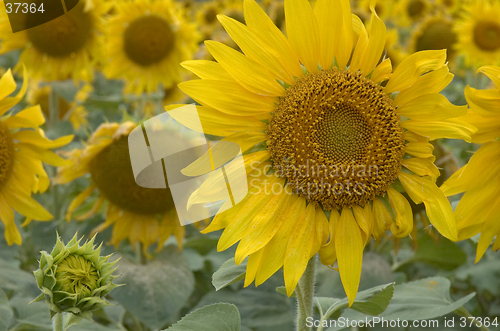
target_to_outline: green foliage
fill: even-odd
[[[212,331],[240,331],[240,315],[235,305],[224,303],[220,303],[207,306],[196,310],[184,317],[177,323],[166,330],[171,331],[197,331],[201,330]]]
[[[212,283],[216,290],[219,290],[244,278],[246,273],[246,268],[247,264],[246,260],[239,265],[234,264],[236,259],[232,258],[225,262],[219,269],[219,270],[214,273],[212,279]]]
[[[194,278],[182,252],[179,252],[175,246],[167,246],[154,260],[144,264],[137,264],[125,258],[122,259],[117,272],[121,273],[120,281],[127,285],[117,289],[113,293],[113,297],[143,323],[152,329],[159,329],[169,322],[174,323],[177,319],[179,311],[186,302],[194,289]]]

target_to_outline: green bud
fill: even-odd
[[[56,245],[50,254],[44,251],[39,262],[40,267],[34,273],[38,285],[43,293],[32,302],[45,301],[51,310],[51,318],[57,313],[69,312],[77,316],[91,320],[91,311],[110,305],[103,297],[116,287],[121,286],[111,283],[116,276],[111,275],[116,269],[115,264],[119,261],[107,262],[111,255],[102,257],[100,253],[101,246],[94,249],[94,237],[80,246],[79,244],[82,238],[78,240],[76,234],[66,246],[58,236]]]

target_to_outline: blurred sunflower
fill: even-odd
[[[107,41],[107,58],[104,69],[107,78],[114,79],[124,79],[126,84],[126,92],[138,94],[157,91],[160,83],[167,89],[180,80],[182,70],[179,63],[190,58],[196,50],[199,37],[194,24],[187,22],[185,10],[178,4],[170,0],[160,1],[148,0],[126,1],[115,2],[115,10],[108,22],[106,31]]]
[[[465,2],[464,0],[437,0],[437,9],[441,11],[444,14],[450,15],[454,17],[454,16],[458,14],[462,8],[462,7]]]
[[[370,8],[372,5],[375,6],[375,10],[378,16],[383,20],[392,17],[392,10],[394,6],[395,2],[392,0],[384,0],[386,1],[378,0],[360,0],[356,9],[357,9],[362,13],[362,17],[363,21],[367,20],[371,17],[371,12]],[[355,12],[355,10],[352,11]]]
[[[409,50],[411,53],[424,50],[434,50],[447,49],[448,62],[453,62],[456,53],[455,48],[457,40],[457,35],[453,29],[453,21],[452,19],[441,14],[431,15],[427,17],[416,26],[411,35],[409,42]]]
[[[484,65],[496,65],[500,64],[500,2],[487,0],[476,1],[466,6],[462,12],[460,19],[456,20],[455,31],[458,36],[457,52],[465,56],[466,64],[476,67]]]
[[[18,67],[22,64],[26,65],[30,77],[49,81],[71,79],[91,81],[93,74],[95,60],[102,58],[102,42],[101,38],[102,24],[102,15],[106,13],[109,7],[103,0],[82,0],[72,9],[63,15],[46,23],[13,34],[5,10],[0,10],[0,38],[2,42],[0,50],[1,54],[17,49],[22,49],[19,61]],[[28,19],[28,15],[22,17]],[[29,20],[34,19],[30,15]]]
[[[426,51],[415,53],[403,60],[393,73],[389,58],[380,63],[386,40],[386,27],[373,11],[368,32],[362,23],[359,38],[353,52],[353,21],[348,0],[318,0],[313,9],[307,0],[285,0],[286,30],[289,37],[284,36],[254,0],[244,0],[244,12],[247,25],[225,16],[217,17],[244,54],[218,42],[206,41],[207,48],[217,61],[189,61],[182,64],[202,79],[180,83],[179,88],[202,105],[198,109],[204,131],[238,143],[243,152],[251,192],[238,205],[216,216],[205,232],[225,229],[218,242],[218,250],[224,250],[240,241],[234,257],[238,265],[249,255],[245,284],[261,284],[283,266],[285,283],[288,295],[292,294],[311,257],[319,252],[322,263],[332,266],[337,259],[342,283],[352,305],[359,285],[363,249],[371,236],[378,238],[388,229],[401,238],[412,231],[413,222],[410,204],[396,188],[404,189],[416,204],[424,203],[430,220],[439,232],[451,240],[458,239],[451,205],[434,182],[439,172],[433,161],[431,139],[445,137],[469,140],[473,127],[452,117],[465,114],[467,108],[454,106],[439,92],[451,82],[453,76],[446,67],[446,51]],[[215,189],[206,181],[195,193],[203,198]],[[190,127],[189,119],[175,114],[176,120]],[[378,169],[376,174],[367,174],[369,167]],[[325,210],[331,213],[328,221]]]
[[[474,143],[483,144],[466,165],[459,170],[446,181],[440,189],[449,196],[465,192],[455,210],[457,225],[459,231],[458,236],[460,240],[470,238],[481,232],[476,253],[476,262],[479,261],[496,236],[492,249],[495,251],[500,249],[500,224],[499,220],[500,210],[500,159],[500,114],[500,67],[494,66],[489,66],[478,69],[492,80],[496,87],[495,89],[479,90],[467,86],[465,90],[465,96],[470,108],[469,113],[463,118],[479,129],[471,138]]]
[[[82,105],[88,97],[88,94],[93,90],[92,85],[87,83],[78,91],[73,102],[70,103],[63,98],[59,96],[58,101],[59,113],[58,120],[69,120],[75,130],[79,130],[83,126],[87,126],[88,124],[87,117],[88,113]],[[46,118],[50,118],[49,103],[49,99],[52,92],[52,87],[49,85],[42,86],[38,83],[32,83],[30,86],[27,96],[28,103],[32,105],[39,105]]]
[[[393,17],[397,24],[403,27],[407,27],[411,26],[432,12],[433,8],[433,3],[428,0],[402,0],[400,1],[396,1],[394,5],[394,13]]]
[[[14,210],[26,217],[25,226],[32,220],[46,221],[52,219],[52,215],[47,211],[35,200],[31,197],[32,193],[45,192],[50,185],[50,181],[42,163],[58,166],[64,165],[65,161],[50,150],[68,144],[74,136],[64,136],[52,141],[45,137],[44,131],[38,127],[46,122],[39,106],[33,106],[20,111],[16,114],[6,113],[23,99],[27,89],[27,75],[25,71],[23,85],[16,96],[7,97],[16,90],[16,85],[10,69],[0,78],[0,218],[5,227],[5,238],[9,245],[16,244],[21,245],[22,239],[14,220]]]
[[[89,218],[100,210],[106,200],[106,221],[94,230],[101,231],[113,225],[111,242],[114,246],[118,246],[122,240],[128,239],[132,245],[142,242],[144,255],[150,256],[147,250],[153,243],[158,242],[157,251],[161,250],[164,243],[173,233],[177,239],[180,248],[184,235],[184,228],[180,225],[169,190],[144,188],[136,184],[131,164],[128,143],[128,134],[138,125],[132,122],[123,123],[110,123],[102,124],[94,133],[82,149],[75,149],[67,154],[70,164],[59,168],[55,182],[59,184],[65,184],[85,175],[89,174],[93,182],[72,201],[67,211],[66,218],[69,222],[78,207],[89,198],[96,188],[99,192],[99,197],[89,212],[80,215],[74,218],[80,221]]]

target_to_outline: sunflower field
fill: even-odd
[[[500,229],[500,0],[0,0],[0,331],[225,331],[500,330]]]

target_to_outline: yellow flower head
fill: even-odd
[[[401,186],[415,203],[424,203],[430,220],[439,232],[451,240],[458,240],[451,205],[434,182],[439,172],[433,161],[431,140],[443,137],[469,139],[474,128],[453,117],[465,114],[466,108],[452,105],[440,92],[451,82],[453,75],[448,72],[445,50],[418,52],[407,57],[393,72],[390,59],[381,60],[386,42],[386,26],[373,11],[368,28],[352,18],[349,0],[318,0],[313,9],[307,0],[285,0],[286,38],[254,0],[244,0],[245,25],[226,16],[217,17],[243,53],[215,41],[204,42],[216,61],[189,61],[182,64],[202,79],[181,83],[179,87],[201,105],[198,110],[205,132],[239,144],[243,152],[250,189],[247,197],[236,206],[216,216],[205,232],[224,229],[217,247],[221,251],[239,242],[235,257],[237,264],[249,257],[245,285],[262,283],[283,266],[287,293],[291,296],[310,258],[319,252],[323,264],[332,265],[337,260],[342,281],[351,305],[356,295],[360,278],[363,248],[371,236],[378,238],[388,229],[400,237],[408,235],[414,226],[409,201],[396,189]],[[208,182],[194,193],[206,197],[214,189]],[[189,124],[189,119],[176,114],[176,120]]]
[[[465,7],[459,20],[457,20],[455,30],[458,37],[457,51],[464,56],[467,64],[476,67],[484,65],[496,65],[500,64],[500,19],[500,3],[497,1],[483,0],[477,0]]]
[[[46,163],[55,166],[60,166],[66,164],[65,160],[49,150],[68,144],[74,136],[65,136],[52,141],[45,137],[44,131],[38,127],[46,123],[40,106],[32,106],[14,114],[8,111],[21,101],[25,94],[28,86],[26,71],[24,75],[24,82],[17,95],[9,97],[16,89],[16,85],[10,69],[0,78],[0,218],[5,227],[5,237],[9,245],[16,244],[20,245],[22,241],[20,233],[14,221],[14,210],[26,217],[26,224],[33,220],[46,221],[52,219],[52,215],[48,212],[35,200],[31,197],[32,193],[45,192],[51,183],[42,164]]]
[[[485,90],[477,90],[468,86],[465,90],[465,96],[470,108],[469,113],[462,118],[479,129],[472,137],[472,142],[483,144],[466,165],[459,170],[445,182],[441,188],[446,195],[453,195],[465,192],[455,210],[460,241],[474,236],[481,232],[476,255],[476,263],[480,260],[496,235],[493,245],[493,251],[500,249],[500,223],[497,218],[500,213],[500,188],[498,184],[500,180],[500,136],[500,67],[488,66],[477,70],[487,75],[497,88]]]
[[[178,63],[191,58],[197,48],[198,36],[195,25],[187,22],[185,12],[179,5],[172,1],[136,0],[138,1],[121,1],[116,3],[114,13],[110,18],[107,24],[106,34],[107,40],[107,58],[104,70],[107,77],[113,79],[126,79],[126,92],[138,94],[157,90],[160,83],[164,88],[168,88],[181,80],[181,68]]]
[[[402,0],[395,2],[394,7],[393,18],[398,25],[403,27],[407,27],[411,26],[425,17],[434,10],[434,4],[429,0]]]
[[[107,11],[109,6],[102,0],[82,0],[72,10],[57,18],[41,25],[15,33],[12,32],[3,1],[0,7],[0,37],[3,41],[0,50],[1,54],[17,49],[22,49],[18,67],[22,64],[26,65],[30,77],[47,81],[71,79],[80,79],[90,81],[93,76],[94,62],[102,57],[102,42],[101,38],[102,24],[102,15]]]
[[[75,130],[79,130],[83,126],[88,125],[87,117],[88,113],[82,104],[84,103],[92,89],[92,84],[86,83],[77,93],[73,102],[70,103],[61,96],[58,97],[57,104],[59,108],[59,113],[58,120],[69,120]],[[28,91],[27,98],[28,103],[32,105],[40,105],[42,111],[47,118],[50,118],[49,105],[49,99],[52,92],[52,87],[49,85],[42,86],[38,83],[32,83]]]
[[[456,44],[458,38],[453,29],[453,20],[449,17],[439,14],[437,15],[431,15],[427,17],[423,21],[419,23],[413,31],[409,41],[410,45],[409,48],[410,52],[415,52],[425,50],[433,50],[446,49],[448,57],[447,60],[452,63],[456,54],[455,50]]]
[[[81,220],[86,219],[100,210],[104,202],[107,202],[105,222],[94,231],[101,231],[113,225],[111,243],[117,247],[123,240],[128,239],[132,245],[143,243],[144,254],[148,255],[147,248],[155,242],[159,243],[157,249],[161,250],[163,244],[173,233],[176,237],[181,248],[185,228],[180,225],[174,206],[170,190],[145,188],[136,184],[131,164],[128,143],[128,134],[138,125],[132,122],[125,122],[121,124],[115,123],[102,124],[95,132],[83,148],[71,151],[68,155],[70,164],[59,169],[56,183],[63,184],[90,173],[92,183],[71,202],[66,215],[67,221],[71,220],[73,214],[80,205],[91,196],[96,188],[99,192],[99,197],[89,212],[79,215],[74,219]]]

